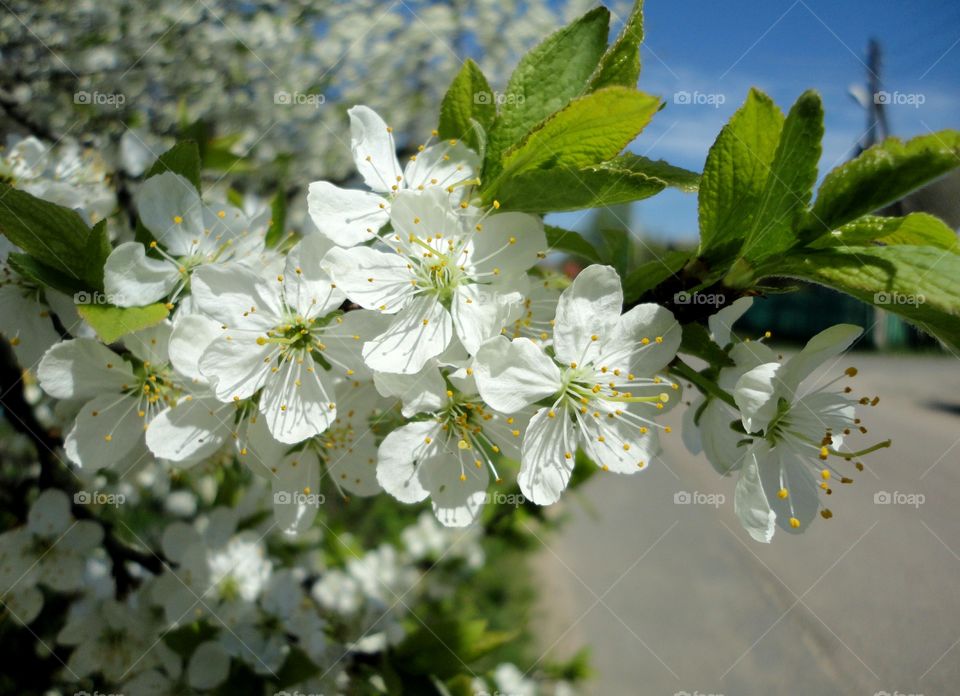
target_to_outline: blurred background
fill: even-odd
[[[894,317],[822,288],[806,288],[758,301],[736,329],[745,338],[770,330],[785,352],[830,324],[851,321],[867,330],[852,359],[869,391],[882,395],[869,427],[895,445],[871,457],[857,485],[843,490],[831,521],[817,523],[804,537],[778,537],[770,548],[751,543],[733,516],[732,481],[717,478],[704,459],[689,456],[677,439],[666,442],[663,461],[642,477],[596,476],[567,500],[561,530],[543,538],[532,575],[540,602],[533,628],[545,660],[589,646],[596,673],[586,690],[596,694],[956,694],[960,671],[960,374],[957,358]],[[352,104],[366,103],[383,113],[409,151],[429,135],[444,90],[466,56],[477,60],[496,89],[502,89],[517,58],[549,32],[593,6],[592,2],[356,0],[341,3],[166,0],[153,6],[119,0],[7,0],[0,9],[0,131],[89,148],[114,172],[121,205],[130,201],[127,186],[176,138],[193,137],[201,144],[208,187],[234,190],[251,200],[285,190],[294,225],[309,226],[303,213],[305,185],[321,177],[349,185],[353,171],[345,112]],[[662,96],[666,106],[630,150],[699,171],[718,131],[755,85],[785,109],[807,87],[821,92],[827,116],[821,174],[887,136],[905,138],[959,125],[960,100],[960,5],[950,0],[727,1],[647,1],[641,89]],[[632,206],[551,216],[550,222],[594,237],[605,229],[629,229],[637,262],[697,243],[696,197],[670,190]],[[953,175],[897,203],[897,212],[928,211],[960,226],[960,178]],[[615,16],[626,16],[628,4],[613,2]]]

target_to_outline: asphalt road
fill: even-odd
[[[675,431],[666,437],[663,462],[631,478],[610,473],[595,477],[580,493],[565,500],[570,520],[560,532],[546,538],[537,564],[545,598],[538,627],[544,650],[555,656],[568,655],[579,646],[590,645],[597,674],[586,693],[605,696],[642,695],[891,694],[960,695],[960,362],[951,357],[851,355],[837,369],[853,364],[861,370],[855,381],[858,393],[880,394],[882,403],[863,414],[869,433],[862,442],[893,438],[893,447],[865,457],[866,469],[848,486],[837,485],[830,499],[833,520],[818,519],[802,537],[778,533],[770,546],[756,543],[741,529],[733,509],[734,478],[718,478],[704,458],[689,455],[679,438],[679,413],[668,414]],[[676,504],[673,496],[683,491],[702,503]]]

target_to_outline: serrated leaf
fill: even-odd
[[[701,179],[699,192],[700,256],[708,260],[718,260],[731,257],[740,250],[746,233],[752,226],[760,206],[769,172],[774,159],[783,123],[783,116],[770,97],[753,88],[746,101],[723,128],[709,152]]]
[[[201,188],[201,164],[199,148],[196,141],[190,140],[184,140],[177,143],[171,148],[161,155],[157,159],[144,176],[146,178],[168,171],[181,175],[190,181],[199,192]]]
[[[711,365],[717,367],[731,366],[735,363],[724,350],[711,339],[709,331],[704,325],[697,323],[683,324],[681,344],[679,352],[698,357],[706,361]]]
[[[643,199],[654,195],[665,188],[666,184],[659,179],[603,165],[578,169],[560,167],[530,172],[511,178],[509,186],[500,189],[496,197],[505,209],[537,213],[575,210],[620,204]]]
[[[626,275],[623,280],[624,298],[626,303],[633,303],[640,299],[643,295],[670,278],[680,273],[690,258],[691,252],[678,250],[669,252],[656,259],[645,262]]]
[[[787,255],[770,267],[764,275],[792,277],[823,284],[899,315],[947,343],[955,350],[960,350],[960,256],[936,247],[899,245],[886,247],[868,246],[805,252],[801,255]]]
[[[440,137],[444,139],[460,139],[475,151],[479,152],[481,147],[480,138],[475,124],[479,124],[485,132],[489,130],[496,117],[496,97],[478,65],[473,60],[468,58],[450,85],[441,103],[438,129]]]
[[[510,178],[534,169],[548,169],[556,167],[576,168],[598,164],[615,157],[642,131],[659,108],[660,98],[623,87],[609,87],[573,100],[567,106],[544,121],[520,143],[505,153],[500,181],[507,182]]]
[[[611,85],[636,86],[640,75],[641,65],[639,50],[644,37],[643,18],[643,0],[635,0],[633,7],[617,39],[603,55],[590,83],[590,89],[594,90]]]
[[[606,47],[609,28],[609,12],[606,8],[598,7],[551,35],[523,57],[509,79],[498,118],[490,132],[483,179],[491,179],[499,173],[501,155],[510,147],[519,142],[534,126],[584,92]]]
[[[914,190],[960,166],[960,131],[941,131],[914,138],[905,143],[894,137],[870,148],[857,157],[832,170],[823,180],[811,212],[803,226],[807,239],[812,239],[866,214],[871,213],[899,200]]]
[[[124,308],[105,304],[80,304],[76,305],[77,310],[81,317],[92,327],[103,342],[109,344],[130,333],[151,327],[163,321],[168,315],[169,311],[164,303],[156,303],[148,306]]]
[[[670,164],[662,160],[654,160],[632,153],[625,153],[604,164],[609,167],[641,174],[659,179],[669,186],[685,192],[695,192],[699,189],[700,174]]]
[[[599,253],[585,238],[578,233],[553,226],[547,225],[545,229],[548,247],[548,251],[554,251],[563,252],[575,256],[590,263],[602,263]]]
[[[848,246],[860,246],[869,244],[931,246],[955,252],[960,251],[957,233],[939,218],[926,213],[911,213],[904,217],[864,216],[818,238],[810,244],[811,248],[824,248]]]
[[[0,184],[0,231],[13,243],[41,263],[66,275],[68,284],[78,283],[86,288],[100,290],[103,286],[103,266],[110,249],[105,220],[89,228],[76,211],[49,202],[4,184]]]
[[[823,133],[823,110],[820,96],[815,91],[806,91],[794,104],[783,123],[778,144],[765,184],[759,207],[747,234],[742,253],[747,259],[756,260],[781,252],[796,244],[796,224],[809,205],[817,175],[817,166],[820,158]]]

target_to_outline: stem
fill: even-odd
[[[670,365],[668,369],[673,374],[692,383],[705,395],[718,398],[733,407],[738,408],[736,402],[730,394],[722,389],[714,382],[706,378],[687,364],[677,356]]]

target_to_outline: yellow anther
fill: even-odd
[[[800,520],[794,517],[791,517],[789,521],[791,527],[795,529],[800,527]]]
[[[787,489],[785,488],[781,488],[778,492],[777,494],[780,499],[785,499],[788,497],[789,493]]]

